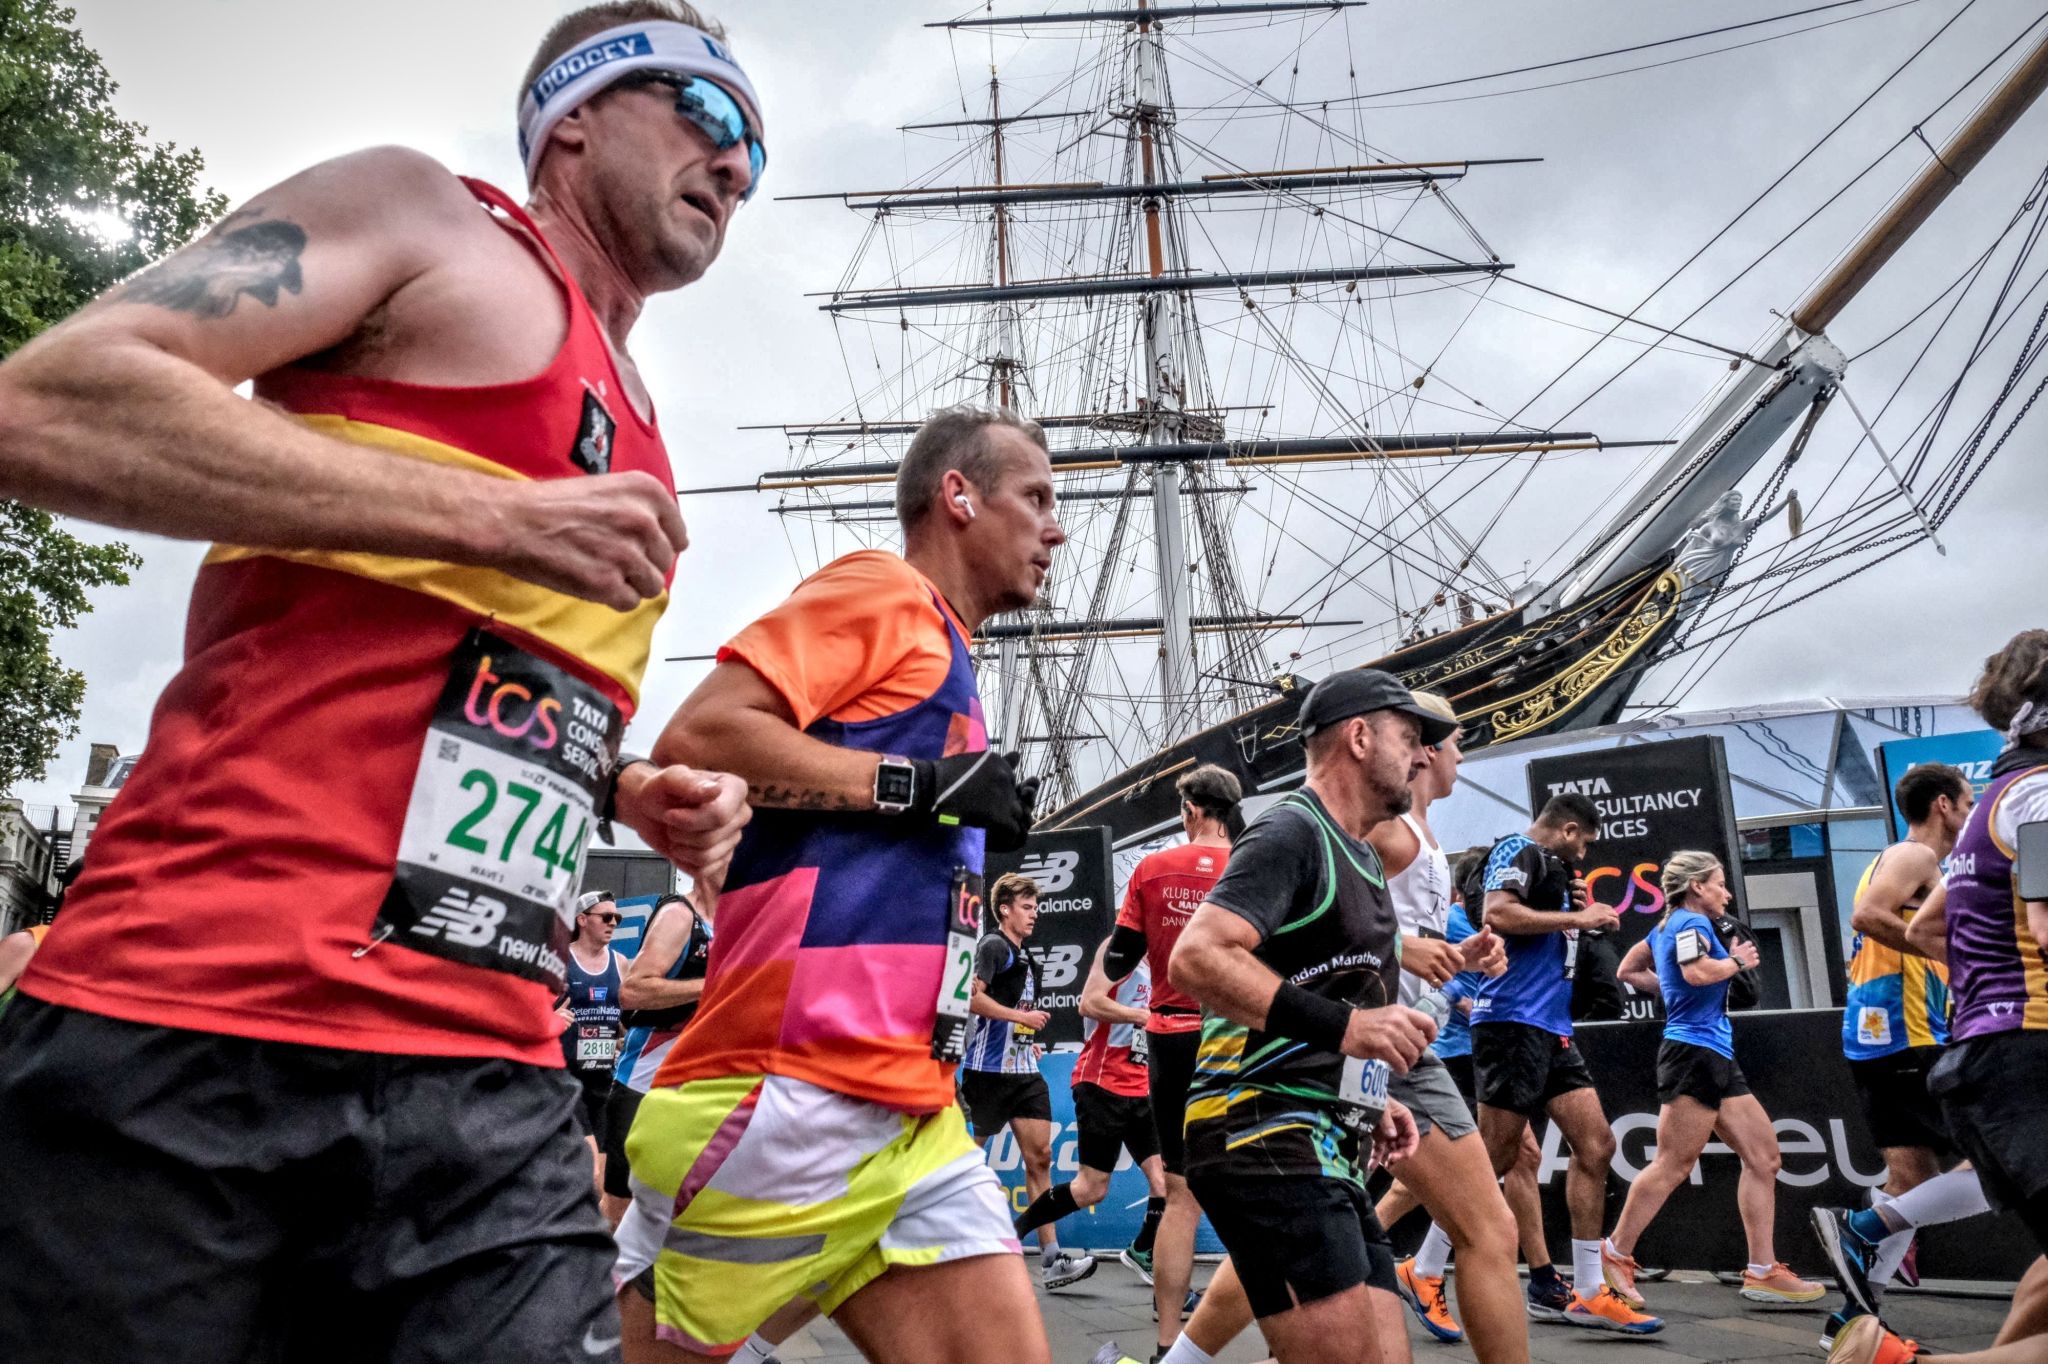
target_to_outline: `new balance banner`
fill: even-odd
[[[1602,817],[1600,835],[1580,868],[1595,902],[1617,909],[1622,924],[1611,940],[1615,962],[1653,929],[1667,902],[1659,886],[1659,870],[1672,853],[1688,849],[1706,850],[1721,858],[1735,897],[1729,911],[1747,922],[1734,812],[1723,741],[1718,734],[1659,742],[1627,745],[1530,761],[1527,769],[1531,810],[1539,810],[1552,796],[1572,791],[1590,798]],[[1624,987],[1630,1017],[1657,1017],[1660,1001],[1645,999]]]
[[[1052,1015],[1041,1039],[1049,1046],[1079,1046],[1083,1031],[1078,1002],[1092,955],[1113,924],[1115,907],[1109,828],[1088,827],[1032,834],[1021,852],[988,856],[985,879],[990,887],[1005,872],[1019,872],[1030,877],[1040,888],[1039,915],[1026,949],[1041,968],[1037,1006]]]

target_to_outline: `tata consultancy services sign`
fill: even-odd
[[[1032,878],[1040,890],[1039,917],[1026,949],[1040,966],[1040,988],[1036,1005],[1052,1015],[1042,1036],[1047,1045],[1079,1044],[1083,1035],[1078,1003],[1090,958],[1111,927],[1115,909],[1109,828],[1100,826],[1031,834],[1021,853],[989,854],[985,873],[990,886],[1003,872],[1020,872]]]
[[[1531,809],[1539,809],[1554,795],[1571,790],[1591,799],[1601,815],[1601,831],[1582,868],[1594,901],[1617,909],[1622,921],[1616,942],[1621,952],[1646,935],[1666,908],[1658,877],[1663,861],[1680,849],[1702,849],[1721,859],[1735,893],[1734,912],[1746,920],[1733,805],[1723,742],[1718,734],[1613,747],[1530,761],[1528,768]]]
[[[1993,730],[1983,729],[1951,734],[1892,741],[1878,745],[1892,838],[1897,841],[1906,838],[1906,826],[1894,794],[1898,780],[1912,767],[1935,762],[1952,764],[1962,769],[1970,781],[1974,795],[1980,796],[1990,781],[1990,766],[2005,745],[2002,736]]]

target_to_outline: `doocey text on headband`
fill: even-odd
[[[697,122],[722,150],[744,137],[748,140],[754,179],[747,192],[750,198],[765,162],[765,132],[758,98],[748,78],[723,43],[694,27],[670,20],[625,25],[601,32],[545,67],[521,97],[518,119],[520,152],[528,181],[531,185],[550,131],[560,120],[600,91],[635,71],[664,72],[711,83],[712,89],[693,96],[686,81],[677,109]],[[731,126],[735,115],[745,126]]]

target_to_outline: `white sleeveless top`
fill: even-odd
[[[1425,931],[1440,936],[1445,932],[1451,901],[1451,875],[1447,855],[1411,813],[1398,816],[1417,837],[1419,853],[1399,874],[1387,877],[1387,890],[1403,931],[1420,934]],[[1400,1002],[1411,1007],[1432,988],[1420,978],[1404,970],[1400,976]]]

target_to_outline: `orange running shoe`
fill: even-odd
[[[1639,1269],[1638,1262],[1632,1257],[1615,1252],[1606,1238],[1601,1241],[1601,1265],[1605,1284],[1618,1297],[1631,1308],[1639,1312],[1645,1307],[1645,1301],[1635,1287],[1635,1277]]]
[[[1785,1263],[1779,1262],[1772,1265],[1768,1274],[1758,1276],[1745,1269],[1739,1295],[1749,1301],[1777,1304],[1800,1304],[1818,1300],[1826,1292],[1823,1285],[1797,1277]]]
[[[1575,1294],[1571,1303],[1565,1310],[1565,1320],[1572,1325],[1639,1335],[1655,1334],[1665,1328],[1662,1319],[1634,1310],[1611,1289],[1603,1286],[1590,1301]]]
[[[1396,1274],[1403,1296],[1424,1328],[1439,1342],[1454,1343],[1464,1340],[1464,1332],[1451,1313],[1445,1296],[1443,1277],[1423,1277],[1415,1272],[1415,1262],[1412,1257],[1397,1264]]]
[[[1828,1364],[1909,1364],[1920,1357],[1921,1347],[1917,1342],[1904,1339],[1891,1331],[1874,1315],[1857,1316],[1838,1331],[1834,1345],[1828,1357]]]

